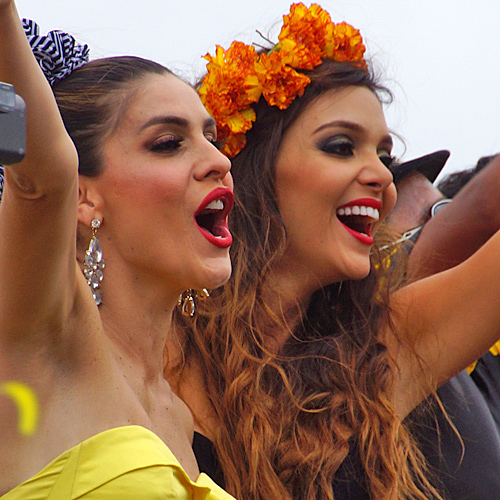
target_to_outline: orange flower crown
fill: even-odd
[[[307,9],[303,3],[291,4],[290,14],[283,16],[283,25],[278,37],[279,41],[268,53],[257,54],[255,48],[235,40],[227,51],[217,45],[214,58],[209,53],[203,57],[208,60],[206,74],[198,91],[207,110],[217,122],[219,133],[225,137],[226,141],[222,151],[229,157],[233,157],[240,152],[246,143],[245,134],[252,126],[257,116],[250,104],[257,102],[262,95],[270,106],[276,106],[280,109],[286,109],[297,96],[303,95],[305,88],[311,81],[308,76],[295,70],[311,70],[322,63],[323,58],[350,62],[366,70],[366,62],[364,58],[365,47],[359,32],[347,23],[334,24],[331,20],[330,15],[317,4],[313,4]]]

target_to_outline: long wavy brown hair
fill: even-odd
[[[351,447],[361,463],[366,477],[357,477],[375,500],[441,498],[427,479],[425,462],[405,425],[396,415],[388,393],[392,370],[386,349],[377,336],[380,325],[389,323],[389,297],[399,280],[387,265],[388,255],[376,249],[383,245],[384,231],[379,231],[372,256],[372,270],[366,279],[333,284],[316,291],[299,322],[292,327],[286,318],[289,311],[269,304],[266,298],[279,292],[273,270],[283,254],[287,240],[275,193],[274,167],[283,134],[311,102],[325,91],[354,85],[367,87],[382,100],[391,98],[389,91],[378,84],[372,74],[348,64],[326,61],[308,74],[312,80],[302,97],[298,98],[284,111],[268,106],[263,99],[254,106],[258,117],[247,135],[247,144],[233,161],[236,201],[229,223],[235,239],[231,252],[234,268],[232,277],[226,286],[214,292],[210,300],[199,304],[194,321],[176,318],[176,328],[183,345],[184,361],[169,372],[177,376],[193,361],[200,366],[206,389],[218,422],[214,431],[216,451],[222,466],[227,490],[240,500],[330,500],[334,498],[332,483]],[[278,352],[269,348],[272,332],[285,332],[288,339]]]

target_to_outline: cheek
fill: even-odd
[[[234,190],[234,182],[231,173],[229,173],[223,178],[223,182],[224,186],[229,187],[233,192]]]
[[[178,176],[153,175],[147,176],[142,175],[132,177],[122,181],[117,187],[116,192],[117,196],[124,196],[137,203],[146,206],[154,206],[160,204],[175,204],[186,194],[186,181]]]
[[[397,191],[393,182],[387,189],[384,194],[383,203],[384,203],[383,214],[383,219],[385,219],[395,206],[397,199]]]

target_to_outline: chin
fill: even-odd
[[[229,279],[231,275],[232,269],[231,263],[228,258],[227,264],[223,265],[219,265],[205,270],[204,275],[203,285],[198,288],[206,288],[212,290],[220,287],[224,285]]]
[[[357,280],[361,280],[365,278],[370,274],[371,266],[369,262],[366,263],[360,264],[357,266],[353,267],[346,272],[343,280],[351,280],[355,281]]]

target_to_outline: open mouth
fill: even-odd
[[[227,224],[227,216],[232,207],[234,201],[232,192],[226,188],[217,188],[208,194],[200,205],[195,214],[195,222],[205,238],[213,244],[224,249],[232,244],[232,237]]]
[[[352,202],[337,209],[336,214],[339,220],[349,232],[361,242],[369,245],[373,244],[372,231],[372,226],[379,220],[380,216],[379,208],[372,205],[376,204],[380,206],[380,202],[374,203],[377,200],[370,200],[370,205],[364,203],[360,203],[361,199],[356,202]]]

